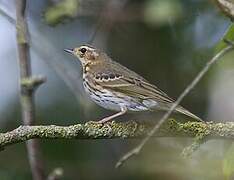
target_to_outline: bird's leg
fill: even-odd
[[[99,121],[97,122],[100,123],[104,123],[113,119],[126,113],[127,112],[127,108],[126,107],[122,107],[120,112],[114,114],[110,116],[106,117]]]

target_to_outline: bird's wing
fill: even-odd
[[[107,89],[111,89],[114,92],[129,96],[151,108],[154,109],[168,110],[172,105],[174,101],[169,96],[154,85],[151,84],[141,76],[127,68],[116,62],[109,59],[106,59],[112,63],[107,63],[100,69],[100,65],[98,71],[94,74],[96,83],[102,87]],[[180,106],[176,107],[176,111],[198,120],[202,121],[200,118]]]
[[[141,100],[151,99],[154,100],[159,103],[172,103],[173,101],[171,98],[158,88],[155,86],[147,82],[145,79],[141,78],[141,79],[134,77],[127,77],[118,73],[114,73],[112,72],[110,73],[106,72],[104,73],[99,73],[95,76],[95,80],[97,84],[104,88],[110,89],[115,92],[121,93],[134,98]]]
[[[155,109],[168,110],[171,106],[173,104],[174,100],[169,97],[169,96],[154,85],[151,84],[144,79],[140,76],[139,76],[141,79],[135,77],[126,77],[126,76],[111,72],[112,73],[106,73],[98,74],[95,78],[95,83],[104,88],[112,90],[113,92],[120,93],[124,94],[131,97],[140,102],[141,102],[151,109]],[[187,110],[182,107],[183,106],[177,106],[176,111],[186,115],[195,119],[199,121],[203,121],[201,119]]]

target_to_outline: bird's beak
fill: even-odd
[[[73,49],[64,49],[64,51],[70,54],[73,54]]]

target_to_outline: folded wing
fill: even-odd
[[[130,97],[148,107],[149,109],[154,110],[168,110],[172,105],[174,101],[173,99],[169,97],[169,96],[154,85],[151,84],[146,80],[140,76],[139,75],[136,79],[136,76],[133,77],[129,76],[127,77],[118,73],[114,73],[113,72],[109,73],[104,73],[100,74],[100,73],[95,76],[96,83],[104,88],[109,89],[114,92],[123,94]],[[200,121],[201,121],[201,119],[179,105],[176,109],[176,111],[191,117]]]

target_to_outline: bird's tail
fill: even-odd
[[[194,119],[198,121],[204,121],[202,119],[192,113],[180,106],[176,108],[176,111],[185,115]]]

